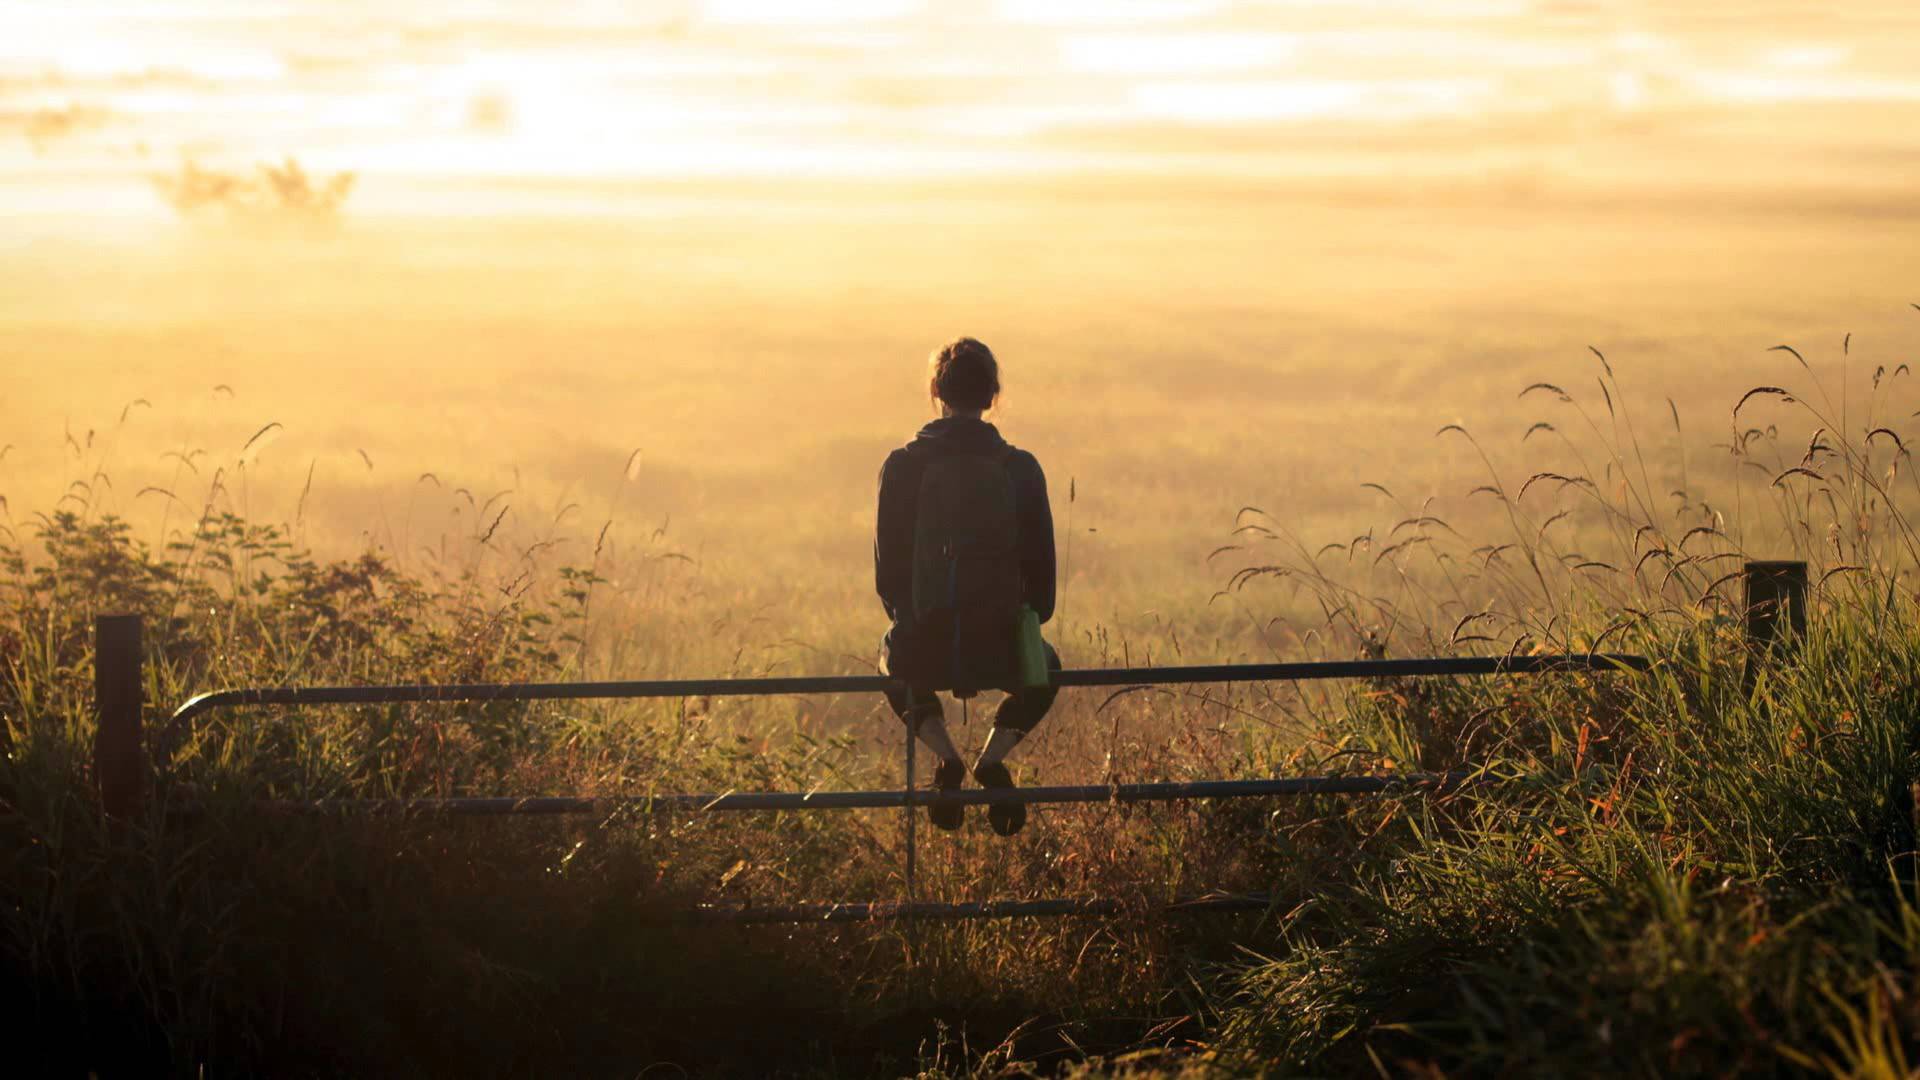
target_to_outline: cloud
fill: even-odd
[[[1299,79],[1278,80],[1149,82],[1135,87],[1134,99],[1145,116],[1199,125],[1296,121],[1336,116],[1352,119],[1399,119],[1439,115],[1465,115],[1495,92],[1491,79],[1349,80]]]
[[[1062,59],[1068,71],[1095,74],[1217,74],[1221,72],[1265,68],[1293,58],[1300,49],[1301,36],[1275,33],[1213,31],[1201,33],[1123,33],[1068,35],[1061,43]]]
[[[780,24],[838,24],[907,18],[919,13],[922,5],[914,0],[707,0],[700,13],[702,20],[713,23]]]
[[[194,221],[216,216],[231,223],[257,225],[332,225],[356,181],[355,173],[340,172],[322,181],[309,176],[296,159],[289,157],[280,164],[261,164],[251,175],[204,168],[189,160],[176,175],[157,174],[149,177],[157,192],[181,216]]]
[[[0,128],[18,129],[30,142],[36,154],[43,154],[56,142],[81,132],[104,127],[110,115],[104,109],[77,105],[68,105],[63,107],[45,107],[9,114],[0,114]]]
[[[514,126],[514,112],[512,100],[505,94],[494,92],[483,92],[470,98],[466,105],[465,128],[470,132],[487,135],[498,135],[510,133]]]
[[[1222,0],[1001,0],[996,14],[1007,22],[1064,25],[1136,24],[1143,22],[1178,22],[1218,13],[1227,6]]]

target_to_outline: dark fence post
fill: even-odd
[[[915,748],[920,717],[910,709],[906,721],[904,804],[905,852],[904,889],[906,902],[911,903],[915,900],[915,877],[916,865],[914,792],[915,788]]]
[[[143,695],[142,649],[142,623],[140,615],[98,616],[95,621],[95,694],[97,721],[94,751],[95,778],[103,809],[109,817],[126,818],[135,814],[143,797],[146,777],[141,711]]]
[[[1746,685],[1751,689],[1758,664],[1788,662],[1797,652],[1806,630],[1806,608],[1808,585],[1808,568],[1804,561],[1780,560],[1746,561],[1744,569],[1747,651]]]

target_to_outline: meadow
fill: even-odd
[[[1862,229],[1845,206],[1786,218],[1735,201],[1670,222],[1658,202],[1537,204],[1523,191],[1220,193],[1168,203],[1143,190],[1004,197],[961,188],[878,194],[856,215],[844,196],[662,193],[658,216],[609,224],[384,222],[313,232],[28,244],[0,339],[7,364],[0,704],[7,715],[5,933],[18,1053],[57,1070],[371,1073],[923,1075],[1584,1072],[1905,1075],[1913,1052],[1915,689],[1912,361],[1920,316],[1900,293],[1905,218]],[[169,779],[207,807],[189,828],[163,814],[111,829],[90,805],[89,618],[107,610],[148,615],[150,714],[219,685],[866,671],[882,626],[869,584],[870,507],[878,461],[925,417],[924,353],[961,331],[989,340],[1008,368],[1002,428],[1048,467],[1066,576],[1055,638],[1068,665],[1609,648],[1656,657],[1651,675],[1069,694],[1018,757],[1022,778],[1062,782],[1479,767],[1506,782],[1450,796],[1045,810],[1012,842],[984,827],[923,840],[920,893],[934,899],[1099,894],[1138,904],[1127,918],[945,925],[686,929],[661,917],[691,902],[894,898],[900,891],[898,814],[534,822],[274,819],[247,808],[253,797],[892,787],[901,732],[876,701],[837,699],[250,711],[194,732]],[[1744,684],[1733,573],[1741,556],[1809,558],[1819,587],[1803,659]],[[1273,895],[1271,912],[1209,921],[1154,916],[1157,901],[1217,889]]]

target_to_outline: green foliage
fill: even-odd
[[[771,903],[900,895],[898,818],[882,814],[652,815],[564,821],[322,817],[263,813],[259,799],[890,787],[899,732],[825,723],[822,703],[431,704],[224,712],[174,737],[149,817],[103,823],[90,796],[91,617],[115,610],[146,616],[151,727],[164,725],[166,706],[213,686],[576,678],[613,636],[659,647],[686,625],[595,625],[615,573],[603,565],[409,570],[377,552],[323,560],[274,527],[215,510],[153,551],[118,520],[65,510],[36,519],[30,547],[0,546],[0,710],[10,736],[0,781],[0,970],[33,1037],[15,1043],[21,1060],[52,1070],[635,1074],[658,1062],[717,1073],[1192,1076],[1276,1074],[1910,1074],[1920,1031],[1920,620],[1911,529],[1893,488],[1905,449],[1823,423],[1800,458],[1749,470],[1781,437],[1736,427],[1733,472],[1767,472],[1764,508],[1785,532],[1743,531],[1690,488],[1666,512],[1605,380],[1600,440],[1516,486],[1492,479],[1511,539],[1476,545],[1427,512],[1408,513],[1358,560],[1264,530],[1282,550],[1230,574],[1226,594],[1252,606],[1271,584],[1324,613],[1310,640],[1330,655],[1614,649],[1652,657],[1652,671],[1480,680],[1381,680],[1284,694],[1244,688],[1070,696],[1016,761],[1024,777],[1099,761],[1106,779],[1476,769],[1476,783],[1438,794],[1039,811],[1012,841],[969,828],[922,841],[919,895],[956,898],[1099,894],[1130,906],[1123,918],[909,926],[684,929],[664,917],[695,902]],[[1788,655],[1749,655],[1728,568],[1756,545],[1781,541],[1816,565],[1809,632]],[[1191,923],[1152,914],[1158,901],[1214,889],[1271,894],[1269,914]],[[1086,643],[1109,660],[1183,655],[1179,631],[1139,642],[1097,626]],[[1573,509],[1588,515],[1581,551],[1567,550],[1550,527]]]
[[[1554,689],[1537,717],[1560,717],[1557,748],[1541,753],[1519,742],[1493,759],[1492,771],[1521,779],[1412,808],[1386,844],[1362,850],[1348,877],[1290,916],[1267,959],[1236,972],[1224,1035],[1233,1046],[1309,1069],[1381,1059],[1475,1074],[1506,1071],[1695,1074],[1759,1072],[1911,1049],[1894,1031],[1910,1030],[1915,906],[1912,785],[1920,773],[1920,709],[1911,675],[1920,645],[1911,625],[1867,636],[1861,623],[1833,622],[1812,638],[1800,662],[1743,697],[1700,711],[1687,703],[1686,642],[1671,642],[1664,669],[1640,683],[1604,753],[1594,750],[1609,695],[1599,680],[1569,680]],[[1738,653],[1691,677],[1738,682]],[[1869,1034],[1842,1034],[1845,1022],[1877,1027]]]
[[[1783,529],[1729,520],[1696,490],[1676,489],[1677,510],[1662,511],[1611,371],[1601,358],[1606,418],[1592,417],[1560,387],[1537,385],[1597,435],[1514,489],[1494,471],[1480,490],[1508,511],[1510,542],[1474,546],[1428,513],[1403,519],[1385,534],[1402,538],[1370,562],[1299,553],[1234,582],[1281,576],[1318,596],[1330,624],[1378,655],[1397,639],[1423,651],[1480,642],[1510,652],[1610,647],[1655,659],[1647,676],[1585,676],[1498,683],[1381,682],[1330,698],[1308,751],[1368,767],[1478,768],[1489,784],[1400,808],[1331,876],[1306,889],[1253,961],[1230,966],[1219,984],[1219,1052],[1285,1071],[1401,1071],[1420,1074],[1723,1075],[1805,1070],[1850,1075],[1906,1075],[1917,1044],[1915,921],[1920,912],[1920,872],[1915,856],[1920,766],[1920,604],[1907,583],[1915,568],[1908,505],[1893,487],[1907,462],[1904,445],[1870,414],[1846,429],[1825,397],[1760,388],[1734,408],[1733,472],[1769,479],[1755,498]],[[1787,655],[1750,653],[1741,634],[1735,565],[1750,544],[1787,545],[1814,564],[1811,631]],[[1815,427],[1798,461],[1780,454],[1785,435],[1740,424],[1740,407],[1759,394],[1797,403]],[[1554,541],[1549,526],[1577,512],[1591,522],[1575,552]],[[1528,487],[1555,492],[1557,500],[1527,502]]]

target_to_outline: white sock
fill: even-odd
[[[919,719],[917,727],[918,738],[926,746],[944,763],[956,763],[961,760],[960,755],[952,740],[945,724],[943,713],[936,713],[930,710]]]
[[[1000,763],[1025,737],[1025,733],[1013,730],[994,727],[991,732],[987,741],[980,754],[975,767]]]

